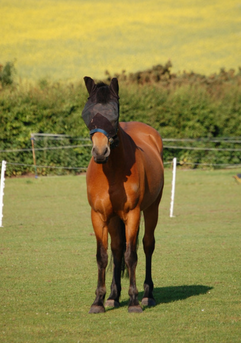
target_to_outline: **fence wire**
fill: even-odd
[[[23,166],[42,169],[44,168],[53,169],[58,169],[73,170],[77,170],[86,171],[88,167],[76,167],[56,166],[39,165],[29,164],[25,164],[19,163],[7,162],[7,165],[18,166]],[[177,165],[182,167],[189,166],[194,166],[213,167],[220,167],[237,168],[241,167],[241,164],[235,164],[219,163],[221,164],[215,163],[200,163],[190,162],[184,163],[181,161],[177,161]],[[172,165],[173,161],[165,162],[162,163],[165,165]]]
[[[198,143],[222,143],[241,144],[241,137],[222,137],[224,138],[216,139],[201,138],[197,139],[186,139],[164,138],[162,142]],[[218,148],[185,146],[169,145],[164,145],[163,148],[165,149],[180,150],[188,150],[211,151],[218,151],[237,152],[241,152],[241,149],[235,148]],[[40,165],[20,163],[16,163],[9,161],[7,165],[29,167],[43,169],[43,168],[50,169],[75,170],[86,171],[87,167],[79,166],[81,167],[58,166]],[[241,167],[240,163],[236,164],[220,163],[201,163],[189,162],[177,161],[177,165],[184,167],[187,166],[219,167],[232,168],[237,168]],[[67,135],[53,134],[47,134],[35,133],[31,135],[34,139],[42,139],[46,138],[52,140],[61,140],[66,139],[85,141],[89,141],[89,138],[77,137],[72,137]],[[79,144],[77,145],[67,145],[43,147],[39,148],[34,148],[34,152],[35,151],[44,151],[53,150],[72,149],[86,147],[92,147],[92,144]],[[11,153],[32,152],[33,148],[24,148],[22,149],[10,149],[0,150],[0,153]],[[171,165],[173,161],[166,161],[163,165]]]
[[[221,148],[196,147],[173,146],[166,145],[163,146],[164,149],[191,150],[210,151],[222,151],[237,152],[241,152],[241,149]],[[92,147],[92,144],[85,144],[81,145],[71,145],[55,147],[54,146],[50,147],[36,148],[33,149],[36,151],[57,150],[64,149],[68,149],[84,147]],[[32,148],[28,148],[26,149],[12,149],[0,150],[0,153],[11,153],[24,152],[28,152],[32,151]]]

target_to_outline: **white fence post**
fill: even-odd
[[[175,191],[176,175],[176,166],[177,160],[175,157],[173,160],[173,173],[172,184],[171,199],[170,212],[170,216],[171,218],[174,217],[173,213],[174,205]]]
[[[4,227],[2,226],[3,210],[3,197],[4,193],[5,179],[6,164],[7,162],[3,160],[2,162],[1,175],[0,193],[0,227]]]

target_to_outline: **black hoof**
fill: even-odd
[[[90,309],[89,314],[105,313],[103,312],[105,312],[105,308],[102,306],[92,305]]]
[[[143,298],[141,303],[142,303],[143,306],[146,306],[151,307],[156,306],[156,303],[154,299],[153,298],[149,298],[145,297],[146,298]]]
[[[119,307],[119,303],[116,301],[112,299],[108,299],[105,304],[105,307],[118,308]]]
[[[131,313],[142,313],[143,311],[141,306],[139,305],[135,305],[133,306],[129,306],[128,308],[128,312]]]

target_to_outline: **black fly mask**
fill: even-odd
[[[107,137],[112,146],[117,135],[119,115],[119,111],[118,80],[115,78],[113,78],[109,86],[103,83],[96,84],[90,77],[85,77],[84,79],[87,90],[88,90],[89,96],[88,100],[82,112],[82,116],[84,121],[86,125],[90,131],[90,137],[96,132],[100,132],[104,133]]]

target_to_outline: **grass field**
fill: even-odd
[[[169,218],[169,210],[171,183],[171,170],[166,170],[165,174],[166,182],[156,235],[156,247],[153,264],[153,273],[157,306],[146,310],[141,314],[131,314],[127,313],[128,295],[128,281],[124,279],[120,308],[98,315],[89,315],[88,310],[93,301],[97,278],[97,269],[95,259],[95,238],[92,234],[92,228],[89,215],[90,211],[86,198],[85,176],[63,177],[7,179],[5,188],[3,228],[0,228],[0,293],[1,297],[0,316],[0,342],[77,342],[191,342],[236,343],[240,342],[241,323],[241,304],[240,263],[241,251],[240,220],[241,186],[231,177],[239,171],[228,170],[224,171],[177,171],[177,185],[174,212],[176,218]],[[140,244],[137,272],[137,284],[141,298],[144,276],[144,254]],[[111,274],[107,273],[107,288],[110,286]],[[142,225],[140,235],[144,234]]]
[[[107,68],[111,73],[120,72],[124,69],[128,72],[142,70],[171,59],[175,71],[191,70],[206,74],[219,71],[222,67],[237,69],[240,65],[241,43],[241,5],[240,0],[233,0],[229,2],[222,0],[207,1],[203,0],[192,1],[188,0],[148,0],[124,0],[115,2],[108,0],[94,0],[90,1],[82,0],[43,0],[39,1],[31,0],[0,0],[1,15],[0,36],[0,63],[16,60],[16,67],[20,77],[30,79],[37,79],[48,77],[55,79],[79,79],[86,75],[102,79]]]

